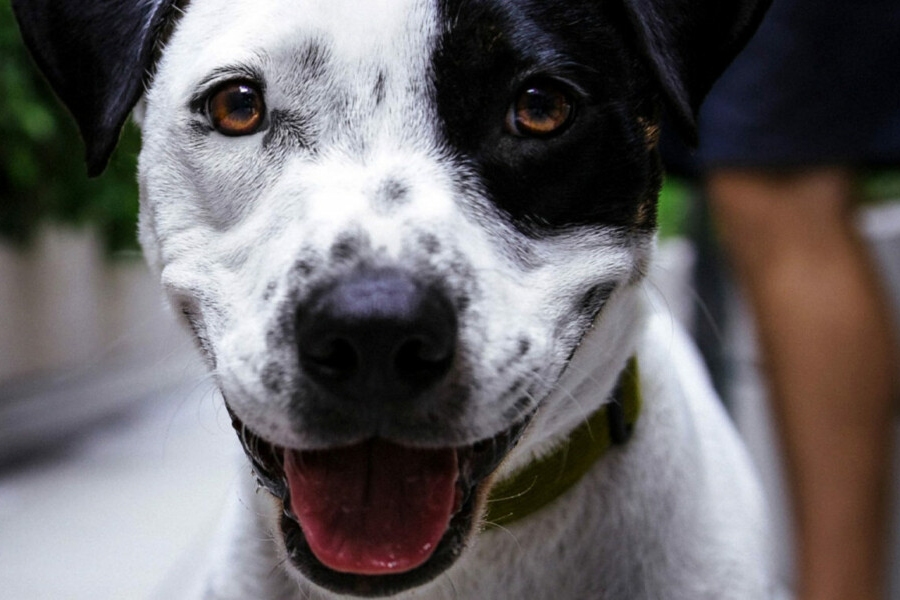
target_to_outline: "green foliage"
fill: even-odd
[[[894,201],[900,200],[900,170],[885,170],[870,172],[868,176],[863,178],[862,183],[864,199],[871,202]]]
[[[684,234],[687,227],[686,219],[691,212],[690,207],[695,198],[695,192],[687,181],[667,176],[659,196],[658,214],[659,234],[661,238],[677,237]]]
[[[32,238],[40,223],[50,221],[77,225],[91,223],[98,228],[111,251],[136,248],[135,239],[138,195],[135,174],[139,137],[136,127],[129,124],[104,176],[91,180],[87,179],[82,142],[72,119],[54,96],[32,63],[20,39],[8,1],[0,1],[0,236],[19,244],[25,244]]]

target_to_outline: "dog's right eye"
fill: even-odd
[[[228,136],[239,136],[250,135],[258,131],[263,124],[265,113],[265,106],[262,93],[254,83],[243,81],[225,83],[220,86],[210,95],[207,105],[207,114],[211,124],[216,131]]]

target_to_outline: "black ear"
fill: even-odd
[[[670,112],[682,134],[693,142],[696,138],[696,115],[703,100],[716,80],[749,40],[755,31],[772,0],[622,0],[638,36],[642,48],[653,67]]]
[[[143,92],[145,77],[152,67],[154,50],[176,0],[13,0],[12,4],[24,41],[52,87],[76,120],[86,145],[86,158],[89,176],[97,176],[103,171],[116,144],[125,121]]]

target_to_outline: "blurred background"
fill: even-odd
[[[105,175],[95,180],[86,179],[82,146],[73,124],[34,70],[19,41],[8,3],[0,3],[0,418],[0,597],[11,600],[50,599],[172,598],[182,576],[193,571],[233,479],[245,475],[226,414],[187,337],[170,316],[156,283],[143,264],[135,239],[137,204],[135,166],[140,134],[129,125]],[[721,260],[698,193],[687,180],[668,179],[661,202],[662,250],[653,277],[674,313],[699,339],[721,393],[750,445],[773,499],[782,506],[784,495],[779,456],[760,380],[753,326]],[[876,255],[900,322],[900,171],[881,170],[865,176],[867,203],[858,223]],[[780,531],[789,531],[784,510],[775,517]],[[785,540],[780,561],[791,569]]]
[[[206,539],[235,476],[244,474],[232,443],[231,425],[187,337],[171,317],[156,283],[145,266],[135,239],[138,198],[134,172],[140,136],[129,125],[108,170],[96,180],[86,179],[82,145],[73,123],[33,68],[20,41],[8,2],[0,2],[0,597],[5,600],[173,598],[166,584],[197,567],[190,560],[201,556],[191,545]]]

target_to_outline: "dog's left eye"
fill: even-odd
[[[522,88],[509,110],[506,121],[507,130],[512,134],[524,137],[548,137],[562,133],[572,121],[575,111],[575,102],[572,94],[561,84],[551,81],[539,81],[527,85]]]
[[[265,112],[265,106],[262,93],[255,84],[244,81],[226,83],[216,89],[208,99],[207,114],[211,124],[218,132],[228,136],[240,136],[252,134],[259,130],[263,123]]]

